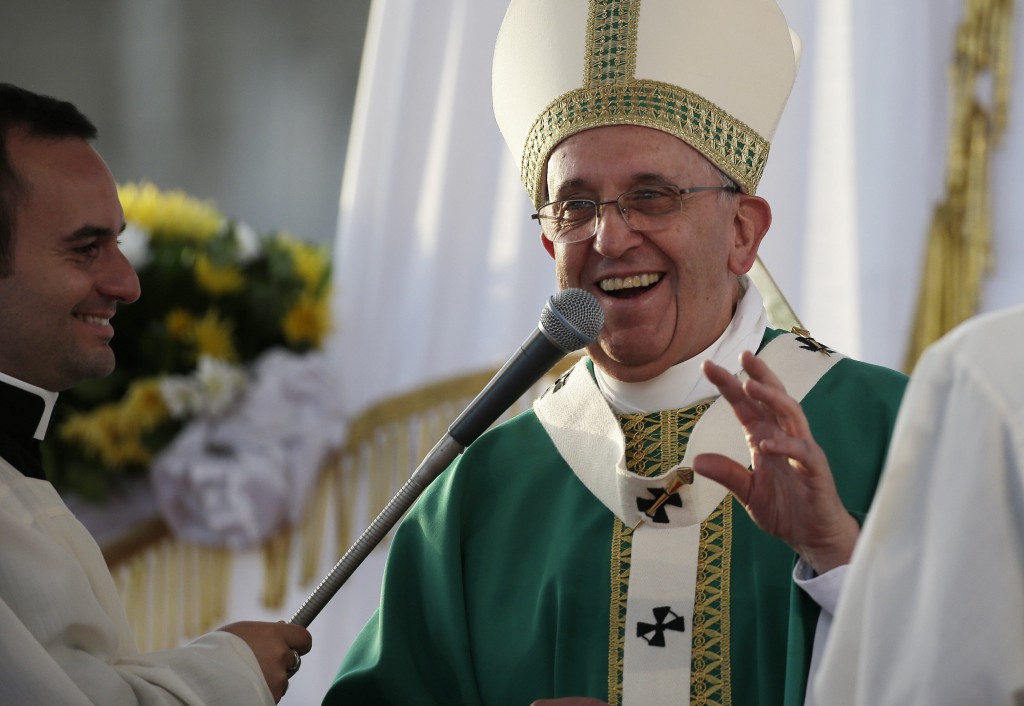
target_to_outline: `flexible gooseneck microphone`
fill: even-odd
[[[603,310],[594,296],[582,289],[566,289],[552,295],[542,311],[539,325],[485,387],[450,426],[447,434],[438,441],[402,487],[315,589],[291,619],[291,623],[307,627],[351,575],[432,481],[470,444],[565,355],[580,349],[596,340],[604,322]]]

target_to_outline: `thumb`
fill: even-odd
[[[702,476],[720,484],[730,491],[742,504],[746,504],[751,492],[753,477],[751,471],[727,456],[711,453],[698,454],[694,459],[693,464],[694,472]]]

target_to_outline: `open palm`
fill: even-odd
[[[730,490],[762,530],[786,542],[819,574],[848,562],[859,531],[858,523],[845,509],[840,501],[826,456],[812,436],[807,420],[799,403],[787,394],[781,382],[765,363],[748,351],[740,357],[749,379],[742,383],[725,369],[708,361],[703,364],[704,373],[730,404],[744,429],[751,457],[750,469],[721,454],[701,454],[694,459],[694,471],[719,483]]]

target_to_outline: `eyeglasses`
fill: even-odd
[[[681,211],[686,196],[705,191],[718,191],[737,192],[738,188],[734,186],[709,186],[682,188],[670,185],[637,188],[623,193],[615,199],[603,201],[577,198],[555,201],[545,204],[531,217],[540,222],[543,233],[552,242],[571,243],[589,239],[596,234],[602,206],[614,203],[630,229],[645,231],[661,229],[666,226],[670,215]]]

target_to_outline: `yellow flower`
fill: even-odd
[[[169,418],[169,411],[164,401],[160,388],[159,380],[155,378],[147,378],[132,383],[123,400],[122,407],[124,418],[124,426],[133,427],[140,431],[149,431]]]
[[[210,309],[194,324],[193,333],[198,355],[205,355],[227,361],[236,361],[238,356],[233,341],[233,325],[228,321],[220,318],[219,312],[215,309]]]
[[[127,423],[126,415],[117,403],[100,407],[96,413],[96,442],[100,456],[105,462],[116,468],[135,463],[146,464],[152,460],[152,456],[143,445],[141,439],[141,430]]]
[[[229,320],[221,317],[218,309],[210,308],[199,318],[182,309],[173,309],[165,316],[165,324],[169,337],[173,340],[195,345],[195,359],[204,354],[214,358],[231,362],[236,361],[238,357],[234,342],[233,332],[234,324]]]
[[[245,279],[238,268],[233,266],[216,266],[206,254],[199,254],[196,259],[194,272],[196,281],[200,288],[215,296],[232,293],[241,290],[245,283]]]
[[[198,201],[179,190],[162,192],[149,182],[123,184],[117,188],[127,221],[135,223],[148,230],[154,239],[164,238],[184,240],[195,243],[204,243],[213,238],[226,225],[226,220],[211,202]]]
[[[302,294],[285,315],[282,324],[282,329],[286,339],[292,345],[308,344],[314,347],[319,347],[330,326],[329,314],[327,302],[328,298],[326,293],[321,298],[315,298],[308,294]]]
[[[143,445],[141,439],[141,430],[134,423],[128,423],[130,418],[119,403],[110,403],[99,407],[90,412],[73,416],[62,425],[59,433],[63,439],[77,443],[110,468],[119,469],[131,464],[147,464],[152,460],[152,456]]]
[[[165,326],[170,337],[175,340],[182,341],[190,339],[192,335],[194,326],[194,317],[188,311],[181,309],[173,309],[165,316]]]
[[[286,232],[281,232],[276,239],[281,246],[291,257],[296,275],[301,280],[308,291],[312,291],[319,286],[324,279],[330,265],[325,248],[312,246],[303,242]]]

